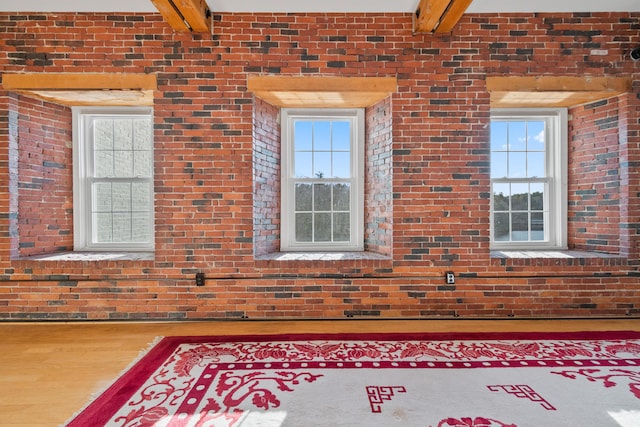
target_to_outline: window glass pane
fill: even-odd
[[[114,154],[115,158],[114,167],[114,177],[133,177],[133,151],[115,151]]]
[[[113,177],[114,175],[113,155],[113,151],[94,151],[94,177]]]
[[[333,241],[341,242],[350,241],[350,213],[333,213],[334,222]]]
[[[332,127],[332,146],[334,151],[350,151],[350,141],[351,137],[350,132],[350,123],[347,121],[334,121]]]
[[[495,211],[509,211],[510,184],[494,184],[493,189],[494,205],[493,207]]]
[[[114,150],[131,150],[133,147],[133,126],[132,128],[133,121],[129,119],[113,119],[114,133]]]
[[[507,130],[507,122],[493,121],[492,120],[490,129],[491,151],[506,151],[508,147]]]
[[[96,213],[93,215],[94,221],[94,231],[96,242],[101,243],[108,243],[112,241],[112,215],[109,211],[109,213]]]
[[[541,183],[533,183],[530,185],[531,191],[531,210],[544,211],[544,191],[545,185]]]
[[[121,213],[115,212],[113,215],[113,242],[127,242],[131,241],[131,232],[132,228],[131,215],[129,212],[125,213]]]
[[[509,151],[526,151],[527,143],[527,131],[526,122],[509,122],[508,133]]]
[[[113,212],[131,212],[131,183],[112,183],[112,194]]]
[[[317,151],[327,151],[331,150],[331,123],[328,121],[315,121],[313,128],[313,149]]]
[[[509,213],[494,213],[494,241],[509,241]]]
[[[527,156],[527,177],[546,177],[545,168],[545,156],[544,152],[530,152]]]
[[[312,242],[312,213],[295,213],[295,240],[298,242]]]
[[[94,131],[93,135],[94,141],[94,146],[96,150],[113,150],[113,124],[112,120],[96,119],[93,122]]]
[[[338,183],[333,185],[333,209],[336,211],[348,211],[350,208],[350,185],[347,183]]]
[[[529,184],[511,184],[511,210],[529,210]]]
[[[524,152],[510,152],[508,159],[508,178],[521,178],[526,176],[526,160],[527,154]]]
[[[544,214],[541,212],[533,212],[531,215],[531,240],[536,241],[541,241],[545,239],[544,226]]]
[[[350,152],[334,152],[332,158],[333,160],[332,177],[339,178],[349,178],[351,173],[350,170]]]
[[[329,178],[331,175],[331,152],[315,152],[313,162],[314,160],[314,178]]]
[[[493,152],[491,155],[491,178],[503,178],[508,176],[507,168],[507,160],[508,152]]]
[[[133,176],[138,177],[148,177],[152,176],[153,166],[153,157],[151,151],[135,151],[134,168],[134,172]]]
[[[310,152],[295,152],[295,177],[302,178],[308,178],[312,176],[312,170],[313,172],[312,164],[313,154]]]
[[[300,183],[295,185],[295,211],[312,211],[313,208],[312,203],[313,198],[312,191],[312,185],[305,183]]]
[[[151,195],[150,186],[146,183],[132,183],[132,211],[147,212],[150,210],[151,200]]]
[[[331,241],[331,213],[315,213],[314,216],[314,242],[326,242]]]
[[[332,206],[331,201],[331,185],[327,184],[314,184],[314,211],[330,211]]]
[[[512,222],[511,226],[512,230],[512,241],[529,241],[529,213],[512,213]]]
[[[545,151],[545,121],[529,121],[527,124],[528,142],[527,147],[528,151]]]
[[[96,183],[93,185],[94,191],[94,212],[111,212],[112,208],[111,197],[112,190],[111,189],[111,183]]]
[[[153,130],[152,121],[146,118],[144,119],[137,119],[133,120],[134,138],[134,144],[133,146],[134,150],[152,150]]]
[[[131,238],[133,242],[146,242],[151,240],[151,228],[149,227],[150,221],[149,213],[136,212],[132,216],[132,234]]]
[[[300,120],[295,122],[294,127],[294,151],[311,151],[313,147],[312,145],[313,125],[313,121],[306,121]]]

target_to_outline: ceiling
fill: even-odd
[[[291,0],[207,0],[212,12],[410,12],[414,12],[420,0],[323,0],[319,1]],[[640,0],[538,0],[534,1],[512,0],[474,0],[467,10],[468,13],[525,12],[595,12],[599,11],[612,12],[619,11],[636,12],[640,11]],[[12,1],[2,0],[0,4],[0,12],[23,11],[42,12],[158,12],[150,0],[28,0]]]

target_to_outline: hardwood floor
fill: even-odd
[[[67,420],[87,403],[91,397],[104,389],[152,343],[156,337],[176,335],[219,335],[334,332],[445,332],[625,330],[640,331],[640,319],[599,320],[434,320],[412,321],[355,320],[343,321],[255,321],[233,322],[125,322],[19,323],[0,323],[0,426],[58,426]]]

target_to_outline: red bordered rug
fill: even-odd
[[[547,426],[640,427],[640,332],[585,332],[579,333],[424,334],[296,335],[224,337],[168,337],[163,339],[126,373],[70,422],[67,426],[159,426],[184,427],[227,426],[238,427],[367,426],[464,427]]]

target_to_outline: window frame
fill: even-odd
[[[364,251],[364,157],[365,143],[364,120],[365,113],[363,108],[283,108],[281,111],[282,135],[281,190],[281,240],[280,250],[284,252],[291,251],[307,252]],[[350,164],[351,176],[349,180],[351,184],[350,193],[350,240],[346,242],[295,242],[295,233],[294,207],[295,199],[295,184],[300,181],[295,178],[294,149],[294,120],[301,119],[349,119],[351,123],[351,153]],[[346,181],[341,177],[338,181]]]
[[[543,120],[545,124],[545,169],[546,175],[545,179],[513,178],[493,178],[490,167],[490,246],[491,250],[567,250],[568,202],[567,196],[568,190],[568,113],[566,108],[493,108],[490,114],[490,121],[492,125],[495,118],[501,121],[514,121]],[[544,200],[544,205],[549,207],[548,211],[547,226],[545,230],[545,239],[541,241],[513,241],[507,242],[494,240],[494,184],[499,183],[515,183],[537,182],[546,182],[547,188]],[[489,154],[493,152],[490,147]]]
[[[154,207],[154,180],[153,163],[150,177],[111,178],[101,179],[110,182],[146,182],[150,188],[148,225],[150,229],[149,241],[141,242],[124,242],[102,243],[95,241],[92,217],[92,209],[93,197],[91,185],[92,181],[96,179],[92,174],[91,168],[94,149],[90,123],[92,119],[99,116],[132,118],[137,117],[148,117],[153,122],[153,107],[106,107],[72,107],[73,131],[73,177],[74,251],[117,252],[134,252],[153,251],[155,244]],[[152,133],[151,150],[151,157],[153,162],[154,143]]]

